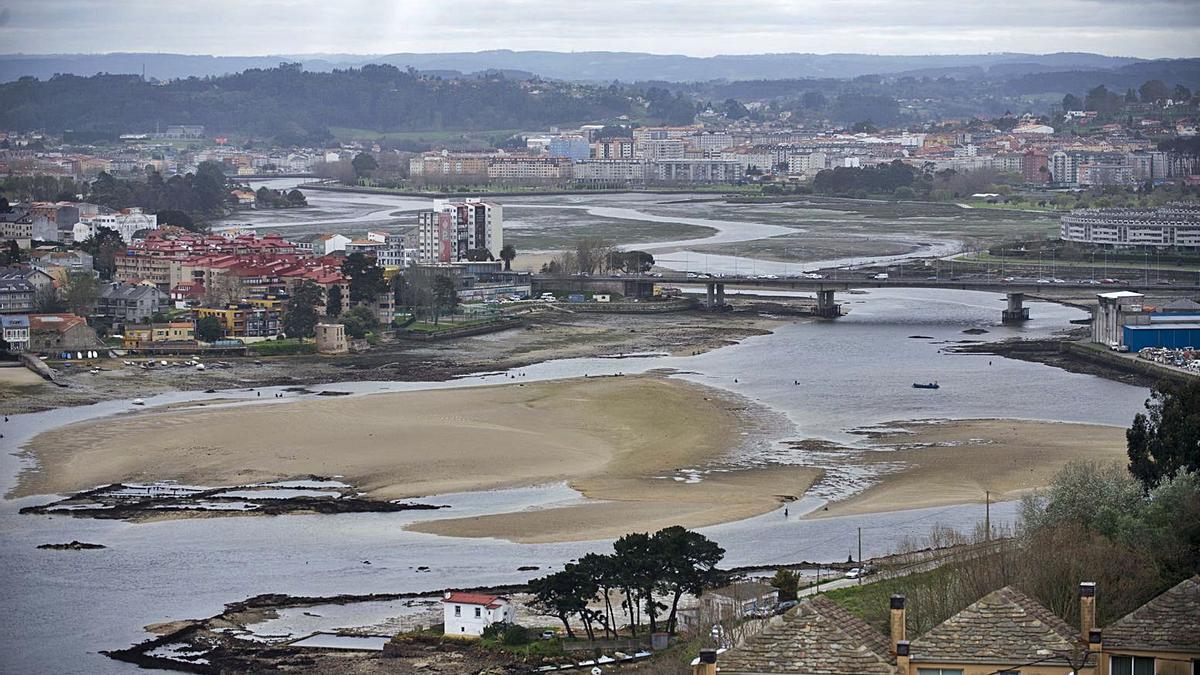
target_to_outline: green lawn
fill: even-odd
[[[316,353],[316,343],[310,339],[302,342],[298,339],[289,338],[287,339],[263,341],[249,345],[250,351],[256,355],[265,356],[275,356],[305,354],[311,354]]]

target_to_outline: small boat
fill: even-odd
[[[140,399],[141,398],[137,398],[132,400],[132,405],[137,405],[141,406],[145,404],[144,400]]]
[[[911,387],[918,389],[940,389],[938,382],[931,382],[929,383],[913,383]]]

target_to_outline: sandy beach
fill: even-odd
[[[1124,428],[1098,425],[1012,420],[977,419],[920,423],[897,422],[888,426],[905,430],[875,435],[872,442],[883,449],[862,454],[849,462],[886,472],[877,483],[856,495],[834,503],[811,516],[820,517],[870,513],[985,501],[985,492],[990,491],[992,501],[1012,500],[1031,490],[1045,486],[1062,466],[1075,458],[1104,463],[1125,458]]]
[[[23,472],[11,496],[73,492],[112,482],[166,480],[213,486],[275,480],[307,475],[342,476],[374,499],[384,500],[565,481],[596,502],[529,515],[508,514],[501,529],[475,519],[428,524],[427,529],[474,536],[497,536],[528,541],[582,539],[671,524],[697,526],[741,518],[774,509],[782,500],[799,496],[821,473],[812,469],[746,470],[720,473],[694,484],[676,480],[677,470],[703,468],[719,461],[742,440],[745,402],[703,387],[659,376],[588,378],[514,385],[320,399],[225,408],[153,409],[60,428],[37,436],[26,449],[37,459],[38,468]]]

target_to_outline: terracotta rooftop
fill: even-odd
[[[1185,580],[1103,629],[1102,637],[1104,649],[1125,649],[1200,652],[1200,574]]]
[[[891,675],[896,671],[890,660],[888,638],[823,595],[804,599],[797,607],[781,617],[775,617],[763,631],[747,640],[745,644],[728,651],[720,659],[719,666],[721,673],[798,674],[819,673],[823,675]]]
[[[499,607],[499,601],[508,601],[502,596],[486,594],[461,592],[450,592],[441,602],[474,605],[481,605],[491,608]]]
[[[913,662],[995,663],[1008,665],[1048,662],[1063,663],[1063,657],[1081,654],[1083,649],[1078,632],[1042,605],[1010,585],[985,596],[911,642],[911,657]]]

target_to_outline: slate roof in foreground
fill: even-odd
[[[896,671],[890,660],[888,638],[823,595],[804,599],[794,610],[781,617],[777,617],[759,634],[747,640],[745,644],[724,653],[718,661],[721,673],[820,674],[827,675],[893,675]]]
[[[911,642],[911,658],[913,662],[941,662],[1010,664],[1044,662],[1062,662],[1062,656],[1081,656],[1085,647],[1080,643],[1078,632],[1042,605],[1013,587],[1007,586],[985,596]]]
[[[1200,574],[1185,580],[1103,629],[1102,635],[1104,650],[1117,649],[1160,651],[1200,652]]]

